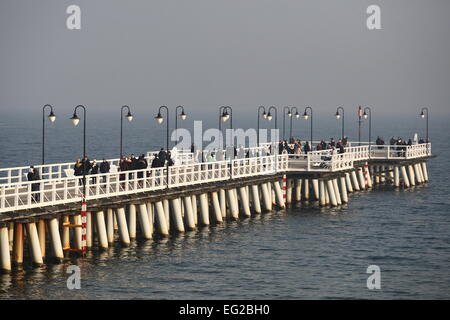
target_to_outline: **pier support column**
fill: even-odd
[[[134,204],[130,204],[128,208],[129,208],[128,217],[128,223],[129,235],[130,239],[135,239],[136,237],[136,205]]]
[[[251,214],[249,202],[249,198],[247,192],[247,188],[245,187],[240,187],[239,190],[240,197],[241,201],[241,203],[244,213],[244,215],[248,217],[252,215]]]
[[[428,182],[429,180],[428,178],[427,165],[425,161],[421,163],[422,169],[423,174],[425,182]]]
[[[405,166],[401,166],[401,171],[404,184],[405,187],[408,188],[410,187],[410,184],[408,176],[406,170]]]
[[[108,247],[108,242],[112,243],[113,239],[110,241],[108,232],[107,232],[106,227],[104,213],[102,210],[96,212],[95,217],[97,232],[98,244],[101,249],[107,249]],[[112,209],[108,209],[107,213],[108,215],[108,230],[109,232],[109,230],[114,228],[114,220],[112,216]],[[112,231],[111,237],[113,237],[113,233]]]
[[[155,212],[157,232],[162,235],[167,236],[169,233],[167,224],[167,220],[165,216],[165,215],[164,207],[162,201],[159,201],[155,203]]]
[[[352,173],[351,174],[353,186],[354,190],[359,191],[360,191],[360,186],[359,188],[358,180],[356,175],[356,171],[354,170],[350,172]]]
[[[10,271],[11,269],[11,260],[9,240],[9,232],[7,227],[0,227],[0,268],[4,270]]]
[[[308,201],[309,199],[309,181],[308,179],[304,179],[304,200]]]
[[[319,200],[319,183],[318,179],[312,179],[312,183],[314,192],[315,200]]]
[[[385,166],[381,166],[380,169],[380,181],[381,183],[385,183],[386,178],[385,180],[386,173],[385,175],[385,168],[386,170]]]
[[[334,189],[333,181],[331,179],[327,181],[327,188],[329,196],[331,203],[333,206],[337,206],[338,205]]]
[[[75,249],[80,250],[82,249],[82,228],[80,227],[75,227],[73,231],[74,237],[74,245]],[[81,225],[81,215],[74,215],[73,217],[73,221],[75,225]]]
[[[293,180],[291,179],[287,179],[286,194],[286,202],[287,204],[291,204],[292,202],[292,198],[293,184]]]
[[[196,195],[192,195],[191,197],[192,205],[193,215],[195,224],[198,225],[198,212],[197,199]]]
[[[272,211],[272,204],[271,197],[270,197],[268,189],[267,184],[263,183],[262,185],[261,183],[262,196],[264,205],[264,209],[269,212]]]
[[[60,261],[64,259],[64,254],[61,240],[60,236],[58,219],[57,218],[53,218],[48,221],[48,227],[51,240],[52,243],[53,255],[58,261]],[[22,232],[22,239],[23,237],[23,229]],[[23,247],[23,242],[22,245]]]
[[[297,179],[296,183],[295,192],[295,200],[297,201],[301,201],[302,199],[301,200],[302,183],[302,179]]]
[[[65,249],[70,248],[70,231],[68,227],[63,227],[62,230],[62,240],[63,248]],[[71,223],[70,222],[69,216],[65,216],[67,215],[63,216],[62,222],[63,226],[65,224]]]
[[[27,234],[31,251],[32,257],[33,262],[37,265],[42,265],[43,263],[42,255],[36,225],[34,222],[31,222],[26,224]],[[8,249],[8,254],[9,252],[9,247]]]
[[[400,181],[399,168],[398,166],[394,166],[394,185],[395,187],[399,187],[400,185]]]
[[[319,205],[322,206],[326,206],[326,197],[325,184],[324,180],[321,179],[319,182],[319,190],[320,194],[319,199]]]
[[[372,177],[369,169],[368,167],[366,168],[367,182],[368,188],[372,188],[373,184],[372,186]]]
[[[414,164],[413,166],[416,179],[417,183],[421,184],[422,182],[421,176],[420,173],[418,166],[418,164]]]
[[[348,193],[352,193],[353,191],[353,189],[350,177],[350,173],[346,172],[345,175],[345,180]]]
[[[114,212],[112,208],[108,208],[107,211],[107,221],[106,225],[107,233],[107,243],[111,243],[110,244],[114,242]],[[99,232],[98,224],[97,222],[97,232]],[[96,216],[98,216],[97,214],[96,212]]]
[[[338,205],[342,205],[342,202],[340,192],[338,185],[337,180],[335,177],[334,179],[332,179],[334,189],[337,202]]]
[[[324,181],[325,185],[325,204],[328,205],[330,204],[330,198],[327,185],[327,181]]]
[[[128,228],[126,219],[125,210],[123,207],[119,207],[116,212],[117,214],[117,220],[119,228],[119,233],[122,243],[127,246],[130,244],[130,240]]]
[[[165,199],[163,201],[163,205],[166,221],[167,226],[168,230],[171,230],[170,215],[170,211],[169,200]]]
[[[211,198],[213,205],[215,222],[218,223],[219,223],[223,222],[221,209],[220,205],[218,192],[212,192],[211,194]]]
[[[240,218],[239,217],[239,210],[237,205],[237,201],[235,198],[235,194],[233,190],[234,189],[228,189],[227,191],[229,207],[230,209],[231,218],[236,219]]]
[[[414,171],[412,165],[409,165],[408,167],[409,181],[411,186],[415,186],[415,178]]]
[[[274,181],[273,184],[275,190],[277,201],[278,206],[283,209],[286,207],[284,202],[283,195],[279,181]]]
[[[259,190],[258,185],[252,185],[251,189],[252,191],[252,203],[255,213],[259,214],[262,212],[261,207],[260,201]]]
[[[356,169],[358,170],[359,184],[361,190],[365,190],[366,189],[365,178],[364,180],[363,169],[361,168]]]
[[[39,241],[42,257],[45,258],[46,254],[46,231],[45,222],[43,219],[39,219],[38,222],[37,226],[38,232]]]
[[[348,196],[347,192],[345,176],[341,176],[340,179],[340,187],[342,198],[342,203],[348,203]]]
[[[87,213],[86,211],[86,246],[87,248],[91,248],[93,243],[93,231],[92,218],[92,214],[89,210]]]
[[[185,210],[185,215],[184,217],[186,229],[190,230],[194,230],[196,225],[195,222],[193,212],[192,204],[192,200],[190,196],[183,197]]]
[[[23,263],[24,236],[23,225],[24,224],[16,222],[15,224],[14,222],[14,227],[13,254],[13,263],[18,265]]]
[[[140,228],[142,235],[145,239],[151,239],[152,237],[152,233],[150,228],[150,224],[149,215],[147,209],[147,205],[144,203],[140,203],[139,206],[139,220]]]
[[[146,204],[146,208],[147,210],[150,234],[153,235],[154,231],[154,226],[155,216],[154,212],[155,212],[154,206],[152,202],[148,201]]]
[[[226,217],[226,209],[227,211],[226,204],[226,193],[224,189],[220,189],[219,194],[220,203],[220,207],[222,215],[222,218],[225,219]]]
[[[179,198],[176,198],[171,200],[172,210],[172,220],[174,224],[173,228],[174,226],[175,231],[179,232],[183,232],[185,231],[182,217],[181,206],[181,202]]]
[[[208,197],[207,193],[203,193],[201,194],[200,195],[200,215],[199,224],[206,226],[208,226],[210,225],[209,214],[209,208]]]

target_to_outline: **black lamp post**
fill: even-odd
[[[230,128],[232,131],[233,127],[233,123],[232,108],[229,106],[221,106],[219,109],[219,129],[221,133],[222,131],[221,123],[222,121],[224,122],[228,121],[230,118]],[[232,145],[232,141],[233,137],[231,135],[230,140],[230,145]],[[229,111],[231,113],[228,113],[228,109]],[[225,140],[225,144],[226,146],[226,142]]]
[[[292,107],[290,111],[291,112],[290,121],[290,136],[289,138],[293,137],[292,136],[292,120],[294,117],[298,119],[300,116],[300,114],[298,112],[297,107]],[[295,114],[293,113],[294,111],[295,108]]]
[[[278,129],[277,124],[277,110],[275,106],[271,106],[268,110],[267,116],[267,120],[271,121],[273,117],[272,113],[271,112],[272,109],[274,111],[275,119],[275,124],[274,126],[276,131]]]
[[[161,114],[161,109],[165,109],[166,111],[166,115],[167,119],[166,124],[166,153],[169,149],[169,111],[167,106],[160,106],[158,110],[158,113],[156,117],[155,116],[155,120],[158,124],[162,124],[164,120],[164,116],[163,118]]]
[[[257,147],[259,147],[260,135],[260,116],[261,116],[266,119],[267,119],[267,114],[264,106],[260,106],[259,108],[258,106],[257,123]],[[261,110],[263,110],[262,116],[261,114]]]
[[[75,127],[79,124],[80,119],[77,114],[77,109],[82,107],[84,116],[83,123],[83,160],[85,159],[86,155],[86,109],[83,105],[79,105],[75,107],[73,115],[70,119]],[[82,181],[83,185],[83,202],[85,201],[86,189],[86,172],[85,168],[86,164],[84,162],[83,167],[83,177]]]
[[[292,115],[291,108],[289,106],[285,106],[283,109],[283,142],[285,139],[285,120],[286,112],[287,110],[287,114],[292,120]]]
[[[428,144],[429,140],[429,130],[428,132],[429,124],[429,111],[427,107],[423,107],[421,111],[420,117],[422,118],[426,118],[426,141]],[[425,114],[424,112],[425,110]]]
[[[176,141],[177,145],[178,143],[178,135],[177,131],[178,127],[178,110],[181,109],[181,114],[179,114],[181,120],[185,120],[187,117],[187,115],[185,113],[184,107],[180,105],[181,106],[177,106],[175,110],[175,125]]]
[[[131,114],[129,106],[125,105],[121,107],[120,122],[120,158],[122,158],[123,154],[123,147],[122,149],[123,141],[123,110],[127,108],[128,112],[126,116],[127,119],[130,123],[133,119],[133,115]]]
[[[46,164],[45,163],[45,110],[46,108],[50,108],[50,113],[48,117],[48,119],[50,122],[54,122],[56,119],[56,117],[53,112],[53,108],[51,105],[47,104],[45,106],[44,104],[42,111],[43,115],[42,120],[42,165]]]
[[[369,107],[365,107],[364,109],[363,118],[365,119],[369,118],[369,154],[370,156],[371,146],[371,108]],[[367,112],[368,110],[368,114]]]
[[[338,120],[341,118],[342,120],[342,130],[341,139],[344,139],[345,120],[344,118],[345,116],[345,112],[343,107],[337,107],[336,113],[335,115]]]
[[[313,139],[313,112],[312,108],[308,106],[309,107],[306,107],[304,111],[303,117],[306,121],[309,117],[310,119],[310,147],[312,151]],[[310,114],[307,113],[307,110],[311,111],[310,112]]]

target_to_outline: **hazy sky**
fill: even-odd
[[[184,105],[198,118],[215,115],[219,105],[233,105],[237,115],[254,113],[258,105],[293,105],[303,108],[309,104],[318,113],[333,112],[339,104],[354,113],[358,104],[370,106],[378,113],[416,114],[421,106],[429,106],[435,114],[448,114],[450,97],[450,0],[399,0],[393,1],[337,0],[138,0],[122,1],[114,0],[63,0],[0,0],[0,110],[3,115],[31,115],[40,112],[43,104],[52,103],[60,113],[70,114],[76,104],[85,104],[92,113],[115,111],[123,104],[130,104],[138,111],[153,114],[159,105]],[[74,3],[81,7],[81,30],[70,31],[66,27],[66,7]],[[382,30],[369,31],[366,26],[366,8],[372,4],[380,5]]]

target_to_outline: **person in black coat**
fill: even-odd
[[[33,167],[35,166],[31,166],[27,176],[28,181],[38,181],[40,180],[40,176],[38,170]],[[32,199],[36,201],[36,202],[40,201],[40,196],[39,192],[40,188],[40,184],[38,183],[32,183],[31,186],[32,195]]]
[[[98,164],[97,163],[95,159],[92,163],[91,172],[92,175],[94,175],[98,174],[99,170]],[[97,177],[92,177],[92,183],[95,184],[97,179],[95,178]]]
[[[108,161],[105,160],[105,158],[103,158],[102,163],[100,165],[100,173],[103,174],[109,173],[110,169],[110,165]],[[103,181],[105,184],[106,180],[106,176],[103,176]]]
[[[163,164],[161,165],[164,166],[167,156],[166,152],[162,147],[158,155],[158,157],[159,161]]]

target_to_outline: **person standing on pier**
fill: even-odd
[[[97,163],[95,159],[92,163],[91,172],[92,175],[97,175],[99,170],[98,164]],[[95,184],[97,180],[96,176],[92,177],[92,183]]]
[[[163,167],[165,164],[167,155],[165,150],[163,149],[165,148],[161,148],[160,153],[159,151],[158,157]]]
[[[103,174],[109,173],[110,169],[110,166],[109,161],[108,163],[104,157],[100,166],[100,173]],[[103,176],[103,183],[105,183],[107,178],[106,176]]]
[[[32,195],[32,199],[37,202],[41,201],[40,200],[40,193],[39,195],[40,188],[40,184],[38,183],[32,183],[31,186]],[[31,166],[27,176],[28,181],[39,181],[40,179],[39,171],[32,166]]]

